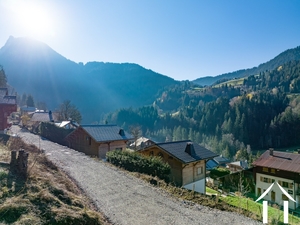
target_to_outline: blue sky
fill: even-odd
[[[242,69],[254,67],[271,59],[283,51],[300,45],[300,1],[296,0],[283,1],[279,0],[188,0],[184,1],[170,0],[93,0],[89,1],[69,0],[29,0],[25,1],[17,0],[0,0],[0,46],[4,45],[9,36],[20,37],[29,36],[47,44],[56,51],[72,61],[78,62],[99,61],[120,63],[125,62],[137,63],[144,67],[179,80],[190,80],[209,75],[213,76]]]

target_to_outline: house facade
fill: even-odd
[[[205,148],[197,144],[192,143],[190,140],[171,142],[162,143],[158,143],[137,151],[144,155],[153,156],[159,156],[166,162],[170,165],[171,169],[170,180],[178,186],[182,186],[188,189],[196,191],[201,193],[205,193],[205,189],[206,161],[216,156],[216,154]]]
[[[16,96],[12,96],[8,95],[8,89],[6,88],[0,88],[0,132],[2,132],[10,126],[7,120],[9,115],[13,112],[16,112],[17,110]]]
[[[133,137],[125,131],[119,127],[115,125],[81,125],[75,130],[66,137],[65,140],[68,144],[68,148],[69,147],[86,154],[96,156],[102,159],[106,159],[106,152],[114,150],[126,150],[126,145],[129,140],[133,139]]]
[[[258,197],[265,192],[269,188],[272,183],[277,182],[296,202],[291,201],[280,189],[276,184],[272,189],[264,198],[270,202],[276,203],[283,206],[283,201],[289,201],[289,209],[295,209],[299,207],[300,199],[300,154],[284,152],[275,151],[271,149],[263,153],[253,164],[253,169],[255,181],[255,192]]]

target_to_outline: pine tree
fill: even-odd
[[[0,87],[6,87],[7,85],[7,80],[5,72],[2,66],[0,64]]]

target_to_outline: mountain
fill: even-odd
[[[213,76],[215,77],[210,76],[199,78],[193,81],[195,83],[201,85],[210,85],[218,81],[219,80],[231,79],[250,76],[251,75],[255,75],[265,71],[268,70],[268,71],[273,70],[286,63],[295,60],[300,60],[300,46],[297,47],[292,49],[290,49],[285,51],[280,54],[271,60],[265,63],[261,64],[257,67],[254,67],[250,69],[246,69],[240,70],[234,72],[222,74],[223,75]]]
[[[2,65],[6,73],[9,84],[14,87],[19,94],[25,93],[33,95],[36,102],[41,101],[46,103],[49,109],[54,109],[65,100],[69,100],[78,107],[82,114],[83,118],[83,122],[88,123],[100,120],[102,114],[124,107],[136,107],[153,103],[159,91],[167,86],[175,84],[179,82],[171,78],[144,68],[136,64],[128,63],[116,63],[90,62],[86,64],[76,63],[67,59],[53,50],[48,45],[29,38],[15,38],[11,36],[0,50],[0,65]]]

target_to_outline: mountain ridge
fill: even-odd
[[[45,44],[30,38],[15,38],[11,36],[6,43],[0,50],[0,63],[5,69],[9,84],[15,88],[18,93],[23,93],[32,94],[36,101],[45,101],[49,109],[54,109],[66,99],[71,100],[79,109],[82,113],[84,122],[88,123],[100,120],[101,114],[123,107],[136,107],[148,104],[152,104],[155,99],[155,95],[166,86],[176,84],[178,81],[166,76],[145,68],[137,64],[125,63],[108,63],[100,62],[76,63],[64,57]]]
[[[258,74],[267,70],[273,70],[277,68],[283,64],[294,60],[300,60],[300,46],[290,49],[288,49],[279,54],[272,59],[255,67],[252,68],[239,70],[215,76],[208,76],[195,79],[193,82],[200,85],[211,85],[219,80],[224,79],[231,79],[245,77]]]

